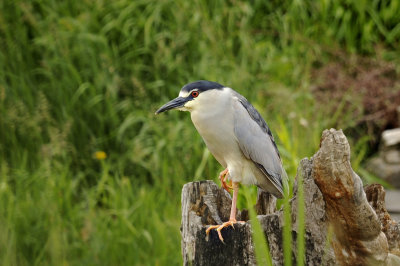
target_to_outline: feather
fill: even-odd
[[[246,98],[234,91],[234,96],[237,100],[235,104],[235,116],[234,131],[240,148],[246,158],[252,160],[257,167],[282,195],[283,193],[282,176],[284,176],[284,171],[278,149],[271,132],[267,124],[255,108],[248,102]],[[246,119],[249,115],[252,119]]]

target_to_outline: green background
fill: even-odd
[[[300,158],[312,156],[317,149],[322,130],[331,127],[349,129],[353,166],[367,182],[377,181],[361,167],[366,155],[370,153],[369,137],[364,128],[354,129],[354,108],[341,108],[341,101],[324,105],[318,104],[313,89],[316,82],[314,70],[337,60],[338,56],[349,61],[359,57],[395,64],[395,72],[399,73],[400,1],[323,0],[319,1],[195,1],[177,0],[53,1],[49,0],[17,1],[2,0],[0,4],[0,265],[178,265],[182,263],[180,251],[180,192],[183,184],[192,180],[215,179],[222,169],[209,153],[186,113],[174,112],[155,116],[153,112],[164,103],[175,97],[184,84],[199,79],[212,80],[233,88],[245,96],[261,113],[271,128],[292,183]],[[108,158],[99,161],[94,154],[103,150]],[[240,207],[246,207],[241,194]],[[249,188],[254,200],[255,188]]]

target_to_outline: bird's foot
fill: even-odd
[[[212,225],[208,227],[206,231],[206,235],[208,236],[211,230],[216,229],[220,240],[223,242],[224,242],[224,240],[221,233],[221,230],[226,227],[231,226],[234,228],[234,224],[237,223],[243,224],[246,222],[242,221],[230,220],[226,222],[225,222],[221,225]]]
[[[232,183],[230,182],[231,184],[226,184],[228,183],[226,182],[227,180],[228,172],[228,168],[225,169],[225,170],[220,173],[219,178],[221,182],[221,185],[229,194],[231,189],[232,190],[233,186],[232,188]]]

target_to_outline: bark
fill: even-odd
[[[399,225],[391,220],[384,206],[384,189],[378,186],[366,188],[367,195],[364,191],[361,179],[352,169],[350,163],[350,147],[342,131],[330,130],[323,131],[320,150],[310,159],[303,159],[300,163],[294,188],[294,195],[291,200],[292,232],[293,239],[292,248],[292,260],[296,263],[296,242],[298,231],[298,214],[297,181],[300,174],[303,180],[305,212],[305,260],[306,265],[397,265],[399,258],[400,243]],[[223,228],[224,244],[218,238],[217,233],[213,230],[207,238],[205,232],[208,225],[219,224],[229,219],[231,202],[230,195],[211,181],[202,181],[185,184],[182,191],[182,250],[184,265],[256,265],[250,222],[238,224],[234,228]],[[283,265],[282,229],[284,225],[283,211],[274,209],[276,201],[274,197],[260,190],[255,208],[259,215],[257,216],[268,241],[271,255],[274,265]],[[237,220],[248,220],[247,210],[238,211]]]
[[[391,218],[385,207],[385,191],[382,185],[378,184],[371,184],[373,185],[366,186],[364,190],[365,190],[367,197],[369,203],[375,211],[380,221],[382,226],[382,230],[386,236],[388,241],[388,244],[390,252],[400,257],[400,227],[399,223],[391,219]]]

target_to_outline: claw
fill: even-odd
[[[235,229],[234,225],[235,223],[239,223],[243,224],[245,222],[241,221],[231,220],[226,222],[225,222],[221,225],[212,225],[208,227],[206,231],[206,235],[208,236],[210,231],[214,229],[216,229],[220,240],[224,243],[224,240],[221,233],[221,230],[226,227],[231,226]]]
[[[226,187],[227,187],[232,190],[233,189],[232,182],[233,181],[229,181],[230,184],[228,185],[226,182],[227,178],[227,174],[226,174],[223,180]]]
[[[225,170],[220,173],[219,178],[221,182],[221,186],[229,193],[231,192],[229,191],[233,189],[232,185],[228,185],[226,181],[227,179],[228,173],[228,169],[226,168]]]

